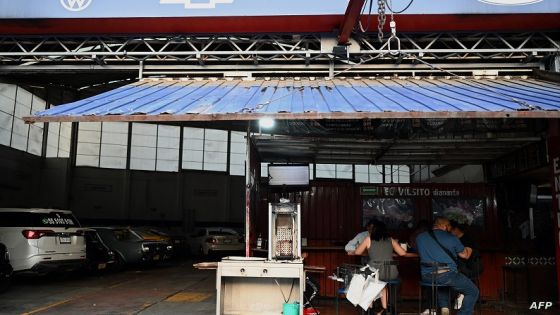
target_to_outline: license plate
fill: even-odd
[[[224,243],[232,243],[232,240],[230,239],[226,239],[225,238]]]
[[[98,263],[98,268],[99,270],[104,269],[106,268],[106,264],[104,263],[100,263],[99,265]]]
[[[153,258],[154,261],[156,261],[160,259],[160,256],[158,255],[154,255]]]
[[[71,238],[69,237],[59,237],[59,240],[60,244],[71,244]]]

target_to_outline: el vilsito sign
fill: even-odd
[[[371,196],[400,197],[456,197],[461,196],[461,191],[456,189],[444,189],[434,188],[420,187],[398,186],[375,186],[371,187],[361,187],[360,191],[361,195]]]

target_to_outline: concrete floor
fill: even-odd
[[[73,314],[185,314],[200,315],[214,314],[216,297],[215,282],[215,270],[196,270],[192,268],[193,261],[186,260],[182,262],[175,262],[152,268],[132,268],[122,272],[99,275],[64,274],[44,276],[17,276],[9,290],[0,294],[0,314],[56,314],[60,315]],[[508,308],[496,308],[488,303],[480,307],[476,315],[537,314],[540,312],[518,312]],[[322,315],[335,315],[334,299],[324,298],[315,300],[315,305]],[[400,301],[399,306],[399,314],[418,314],[417,301]],[[341,298],[340,315],[361,313],[345,300]]]

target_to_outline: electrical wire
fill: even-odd
[[[404,8],[404,9],[398,11],[394,11],[393,9],[387,0],[384,0],[386,4],[388,9],[393,13],[395,14],[399,14],[404,12],[413,4],[414,0],[410,0],[410,1]]]
[[[369,29],[371,25],[371,15],[373,4],[373,0],[368,0],[366,0],[362,9],[362,11],[360,15],[360,17],[364,15],[365,9],[367,5],[367,2],[369,1],[369,9],[367,23],[365,29],[363,26],[359,17],[358,22],[358,24],[359,28],[362,33],[366,33]]]
[[[286,297],[280,285],[277,280],[278,279],[274,279],[275,282],[279,288],[282,295],[285,303],[288,303],[291,297],[295,283],[295,281],[293,278],[292,281],[290,291],[288,298],[286,300]]]

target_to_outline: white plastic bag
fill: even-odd
[[[362,292],[362,296],[358,304],[366,311],[368,310],[373,301],[377,300],[380,296],[383,289],[386,285],[386,282],[378,280],[378,273],[376,272],[373,277],[369,276],[365,284]]]
[[[366,284],[366,279],[364,275],[360,274],[354,274],[347,289],[346,296],[347,299],[355,306],[360,302],[365,284]]]

